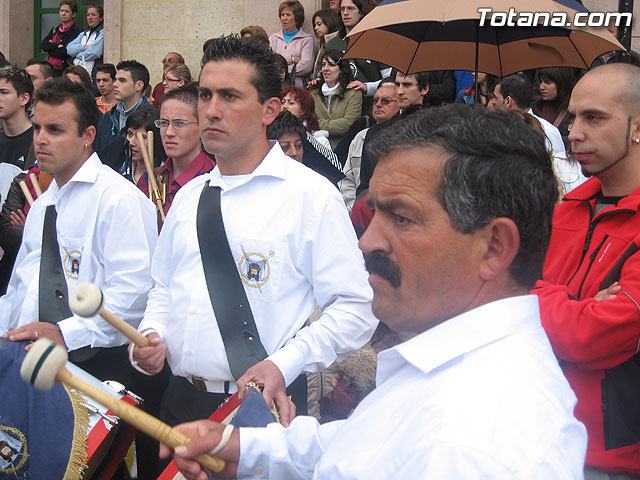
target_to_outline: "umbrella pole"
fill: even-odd
[[[620,25],[618,32],[618,39],[624,48],[629,52],[631,51],[631,27]],[[633,13],[633,0],[619,0],[618,5],[618,11],[621,13]]]
[[[475,75],[474,79],[475,83],[475,88],[474,103],[478,103],[479,93],[478,75],[479,53],[479,31],[480,27],[479,22],[476,27],[476,34],[475,57]]]

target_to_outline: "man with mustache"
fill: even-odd
[[[341,196],[328,180],[284,154],[277,141],[268,142],[266,130],[281,110],[281,85],[273,52],[257,40],[230,36],[209,40],[205,44],[198,90],[198,121],[204,150],[215,155],[217,167],[183,186],[175,198],[159,238],[158,255],[154,257],[154,285],[140,330],[149,337],[152,347],[133,349],[132,357],[139,367],[156,374],[167,359],[173,373],[165,397],[165,419],[172,424],[207,417],[232,393],[253,381],[264,386],[264,395],[269,405],[274,398],[286,425],[293,416],[284,386],[294,384],[298,389],[291,394],[299,409],[306,407],[306,378],[300,373],[325,369],[338,359],[344,359],[369,341],[377,324],[370,307],[372,292],[367,284],[364,263]],[[222,223],[224,240],[202,241],[206,225]],[[202,259],[210,252],[230,259],[228,270]],[[256,335],[267,355],[245,354],[244,347],[254,352]],[[236,281],[237,285],[224,299],[216,298],[216,293]],[[319,319],[304,327],[317,304],[323,311]],[[229,295],[246,295],[234,305],[230,315]],[[222,272],[224,286],[210,281],[215,272]],[[253,319],[247,319],[242,310],[248,302]],[[217,212],[207,207],[217,203]]]
[[[537,298],[527,293],[541,273],[558,189],[543,139],[517,118],[464,104],[418,111],[381,130],[367,147],[378,162],[371,181],[369,201],[376,214],[360,241],[370,274],[369,281],[374,290],[373,313],[395,331],[415,336],[378,355],[377,388],[359,404],[348,419],[320,425],[310,417],[297,417],[286,430],[275,422],[264,428],[236,429],[205,420],[176,427],[191,438],[191,442],[174,450],[174,457],[186,478],[203,480],[208,477],[192,459],[196,453],[217,449],[217,455],[228,462],[221,476],[241,478],[388,479],[392,478],[475,479],[581,479],[587,432],[572,414],[576,399],[558,365],[540,321]],[[169,455],[169,448],[163,447],[160,455]]]
[[[573,155],[589,180],[566,195],[563,202],[556,208],[549,250],[544,264],[543,277],[534,291],[539,295],[542,321],[565,374],[577,396],[576,417],[585,424],[589,437],[585,475],[587,479],[626,479],[640,477],[640,355],[640,255],[637,250],[640,243],[640,115],[640,68],[625,64],[608,64],[594,69],[583,76],[573,89],[568,109],[572,122],[569,135]]]

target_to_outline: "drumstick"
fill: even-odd
[[[153,164],[154,156],[154,132],[150,129],[147,133],[147,146],[149,157]]]
[[[21,190],[22,188],[23,194],[24,194],[29,205],[32,206],[34,202],[33,196],[31,194],[24,180],[21,180],[19,183]]]
[[[29,177],[31,180],[36,194],[36,198],[37,198],[42,195],[42,191],[38,180],[35,174],[30,172]]]
[[[143,136],[141,132],[137,132],[138,143],[142,146],[140,148],[143,158],[148,175],[149,185],[150,190],[154,192],[155,200],[156,205],[161,217],[161,221],[164,222],[165,218],[163,205],[159,195],[159,192],[151,159],[150,159],[148,150]]]
[[[71,293],[69,297],[69,304],[71,311],[82,317],[90,317],[99,315],[112,326],[119,331],[134,344],[138,347],[145,347],[149,346],[149,340],[136,329],[112,313],[103,308],[104,297],[101,290],[97,285],[90,283],[84,283],[77,286]]]
[[[189,437],[173,429],[167,424],[126,402],[116,398],[75,376],[64,367],[67,361],[67,352],[62,346],[54,344],[51,340],[43,338],[34,343],[24,359],[20,372],[22,380],[31,384],[38,390],[45,391],[51,389],[55,380],[83,393],[101,404],[128,423],[152,437],[172,448],[186,444],[190,441]],[[195,458],[197,462],[215,472],[221,472],[225,467],[225,461],[209,454],[205,453]]]

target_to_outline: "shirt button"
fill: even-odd
[[[257,476],[258,475],[262,474],[262,468],[259,467],[254,470],[254,472]]]
[[[192,314],[196,314],[198,313],[198,309],[196,308],[190,308],[190,313]]]
[[[80,342],[79,344],[79,341],[75,341],[74,344],[75,346],[79,346]]]
[[[191,356],[192,352],[192,350],[191,349],[187,349],[185,353],[186,353],[187,356]]]

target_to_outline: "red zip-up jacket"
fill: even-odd
[[[640,475],[640,358],[638,354],[640,337],[640,188],[620,200],[616,206],[609,206],[597,214],[593,213],[601,186],[599,180],[593,178],[565,196],[564,202],[556,207],[550,243],[543,269],[543,279],[537,283],[533,292],[539,296],[542,323],[565,374],[577,396],[576,417],[585,424],[588,434],[586,465],[617,473],[625,472],[634,476]],[[623,288],[614,299],[598,302],[594,296],[618,280]]]

